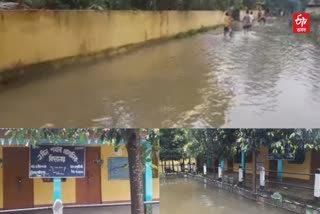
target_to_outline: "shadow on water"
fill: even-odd
[[[180,214],[197,214],[226,213],[249,214],[254,214],[258,213],[263,214],[271,213],[278,214],[287,214],[289,212],[272,207],[259,204],[231,193],[209,186],[205,186],[205,184],[191,180],[180,178],[171,178],[169,179],[162,179],[160,188],[161,200],[160,209],[162,213],[167,214],[171,213]]]
[[[188,38],[168,42],[148,47],[111,59],[102,59],[95,62],[61,69],[67,71],[25,85],[0,92],[0,126],[20,127],[41,126],[48,123],[61,127],[83,127],[92,126],[125,127],[216,127],[224,126],[233,127],[314,127],[320,125],[320,89],[318,83],[320,79],[320,50],[304,37],[293,36],[285,23],[276,22],[263,26],[256,26],[248,36],[240,32],[235,32],[233,38],[225,40],[221,34],[210,32]]]

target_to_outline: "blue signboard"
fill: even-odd
[[[128,158],[124,157],[116,157],[112,158],[109,158],[108,161],[108,179],[111,180],[128,180],[129,178],[129,177]]]
[[[30,159],[29,178],[56,178],[79,177],[85,177],[85,147],[79,146],[58,146],[46,145],[42,145],[37,147],[30,147]]]

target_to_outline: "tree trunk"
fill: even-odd
[[[252,156],[253,154],[253,175],[252,180],[253,178],[252,183],[252,189],[253,193],[256,193],[256,150],[254,150]]]
[[[182,161],[183,167],[183,172],[185,172],[185,159],[183,157],[183,163]]]
[[[166,162],[162,161],[162,172],[165,173],[165,167],[164,163]]]
[[[135,129],[128,129],[127,137],[128,141],[126,145],[128,153],[129,170],[130,178],[130,183],[131,205],[131,214],[144,214],[144,195],[143,178],[142,155],[142,149],[140,143],[139,130]]]
[[[164,162],[164,172],[167,173],[166,160]]]
[[[174,160],[171,160],[172,164],[172,172],[174,172],[175,171],[174,166]]]

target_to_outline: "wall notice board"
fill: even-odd
[[[108,159],[108,179],[111,180],[129,180],[129,173],[128,162],[128,158],[126,157],[113,157]]]

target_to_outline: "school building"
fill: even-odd
[[[256,163],[257,172],[259,175],[259,170],[262,165],[266,171],[266,176],[274,178],[281,176],[282,178],[299,179],[309,181],[313,180],[314,178],[313,174],[315,173],[317,168],[320,168],[320,152],[315,151],[311,151],[299,153],[299,157],[294,160],[270,160],[269,153],[269,149],[265,147],[261,147],[258,153],[256,158],[257,164]],[[244,165],[240,162],[242,162],[241,153],[232,160],[226,160],[222,161],[223,167],[225,172],[232,172],[236,173],[239,169],[239,165]],[[253,161],[252,154],[250,153],[245,155],[245,164],[246,173],[252,174],[253,170]]]
[[[127,150],[124,146],[115,152],[114,147],[101,145],[102,146],[85,146],[85,177],[79,178],[63,178],[61,182],[62,183],[61,190],[62,200],[65,205],[111,204],[130,203],[130,185],[128,176],[123,176],[124,174],[128,175],[128,167],[122,167],[118,174],[114,174],[110,168],[116,163],[123,163],[127,162],[128,158]],[[2,146],[0,149],[0,210],[6,210],[26,208],[53,206],[54,198],[54,188],[53,179],[47,178],[29,178],[30,162],[30,147],[20,146]],[[152,201],[159,201],[159,174],[157,169],[152,169]],[[158,165],[158,154],[154,150],[152,161],[154,165]]]

